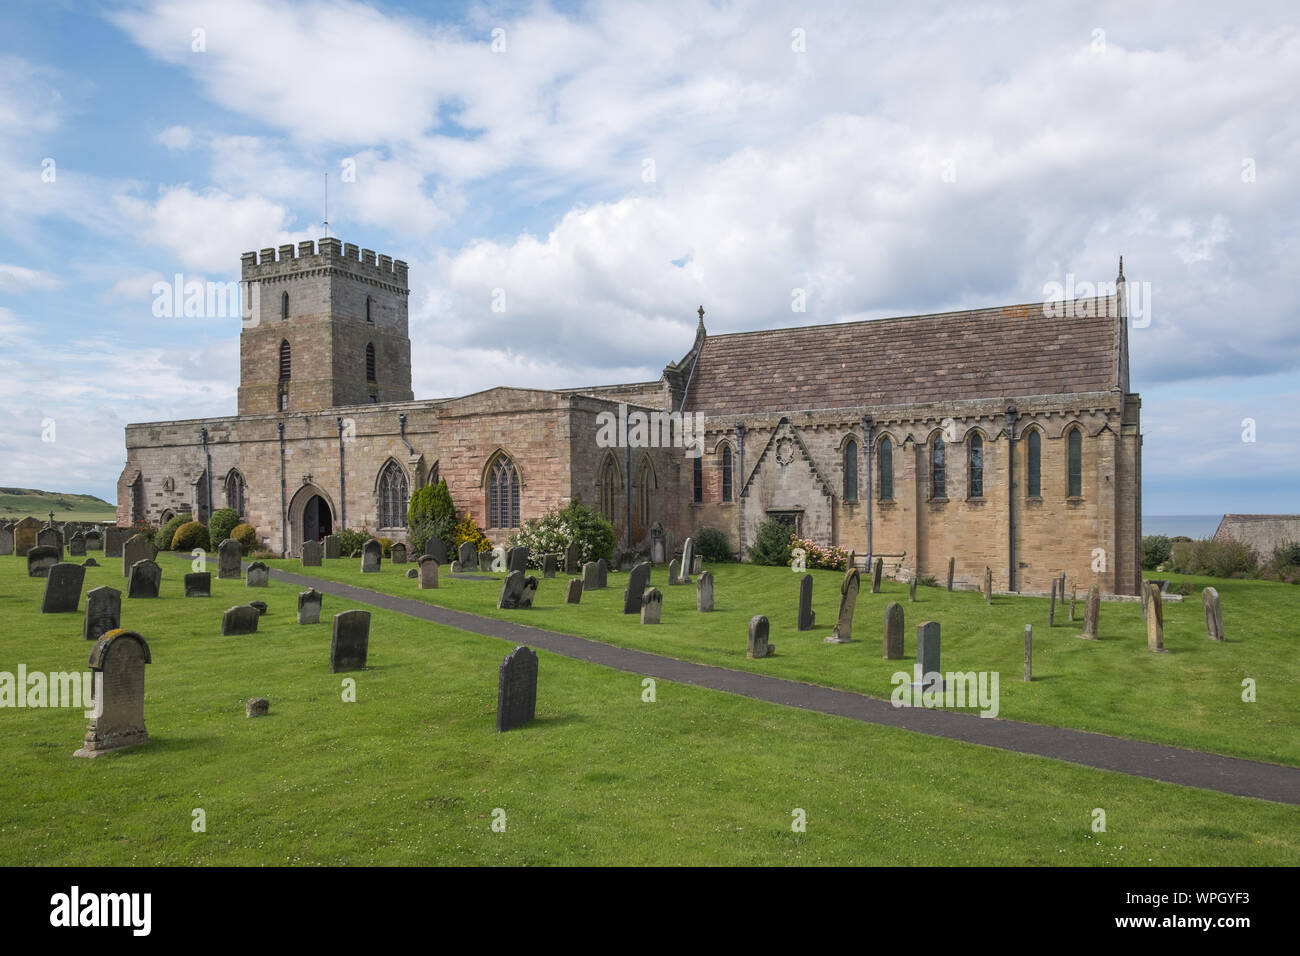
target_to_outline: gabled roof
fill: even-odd
[[[948,313],[708,336],[704,341],[683,408],[709,416],[814,409],[1108,391],[1118,387],[1119,356],[1125,336],[1117,336],[1113,301],[1108,298],[1091,299],[1091,315],[1049,318],[1047,310],[1062,303],[1036,303]]]

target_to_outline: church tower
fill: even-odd
[[[412,400],[407,263],[330,238],[280,246],[243,254],[241,274],[246,316],[240,342],[241,377],[238,393],[238,414],[249,415],[315,411],[342,406]]]

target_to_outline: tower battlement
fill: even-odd
[[[404,261],[392,258],[333,237],[326,237],[316,241],[308,240],[293,244],[286,244],[243,253],[241,257],[241,278],[246,282],[273,279],[317,269],[338,269],[363,277],[379,280],[399,287],[404,290],[408,288],[408,264]]]

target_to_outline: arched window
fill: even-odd
[[[243,477],[237,469],[232,469],[226,476],[224,484],[225,507],[232,509],[242,517],[245,512],[245,493],[246,487]]]
[[[1068,497],[1082,497],[1082,434],[1080,429],[1075,428],[1070,431],[1068,438]]]
[[[372,307],[372,298],[368,295],[365,302],[365,319],[367,323],[373,324]]]
[[[845,502],[856,502],[858,498],[858,445],[855,439],[850,438],[845,444],[843,466],[844,484],[843,493]]]
[[[893,501],[893,482],[894,474],[892,458],[892,440],[886,435],[880,441],[878,448],[880,478],[879,482],[880,492],[880,500],[885,501]]]
[[[1037,429],[1032,429],[1029,434],[1027,442],[1027,495],[1032,498],[1041,497],[1041,436]]]
[[[289,319],[289,295],[287,291],[282,292],[281,301],[281,319]]]
[[[983,444],[982,437],[977,433],[972,433],[969,444],[969,497],[976,498],[983,497]]]
[[[732,452],[729,445],[724,445],[722,456],[722,502],[729,502],[733,501],[733,467]]]
[[[489,528],[513,528],[519,526],[519,482],[516,468],[508,457],[501,455],[494,463],[490,472],[488,494],[488,514]]]
[[[408,505],[408,481],[405,473],[396,461],[390,459],[380,472],[378,484],[380,511],[380,527],[389,528],[405,527]]]
[[[942,437],[936,435],[932,445],[931,456],[931,499],[946,499],[946,459],[945,444]]]
[[[600,475],[600,488],[601,514],[612,523],[614,522],[617,504],[617,468],[612,456],[606,456]]]
[[[290,380],[291,372],[291,350],[288,341],[283,339],[279,349],[279,381],[286,382]]]
[[[653,522],[654,491],[656,482],[655,474],[648,458],[644,458],[642,462],[638,475],[637,485],[638,489],[638,520],[643,528],[649,528]]]
[[[701,503],[703,499],[703,481],[702,456],[692,458],[693,464],[693,501],[696,503]]]
[[[365,359],[366,379],[368,383],[374,383],[377,381],[376,376],[376,360],[375,349],[372,343],[368,343],[365,352]]]

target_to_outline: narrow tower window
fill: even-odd
[[[1028,496],[1032,498],[1041,497],[1041,438],[1039,432],[1035,429],[1030,431],[1028,439],[1027,469],[1028,473]]]
[[[731,447],[728,445],[723,447],[722,468],[722,502],[729,502],[733,501],[733,468]]]
[[[982,437],[976,433],[971,436],[969,447],[969,497],[978,498],[983,496],[983,448]]]
[[[843,463],[844,483],[844,501],[849,502],[856,502],[858,498],[858,446],[856,440],[849,438],[844,447],[844,459]]]
[[[881,501],[893,501],[893,483],[894,473],[892,459],[892,440],[886,436],[881,439],[879,446],[880,496]]]
[[[1080,429],[1076,428],[1070,432],[1068,440],[1068,497],[1082,497],[1082,476],[1081,453],[1082,435]]]
[[[287,291],[282,293],[281,300],[281,315],[282,319],[289,319],[289,295]]]
[[[942,437],[936,436],[932,445],[931,498],[936,499],[946,499],[946,459],[945,444]]]

